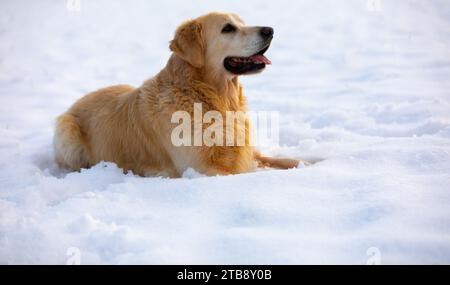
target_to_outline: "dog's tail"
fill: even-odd
[[[86,143],[80,126],[76,117],[69,113],[66,113],[57,118],[55,134],[53,143],[54,147],[56,161],[60,167],[67,168],[74,170],[78,170],[89,167],[89,160]]]

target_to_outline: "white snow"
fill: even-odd
[[[374,258],[383,264],[449,264],[450,257],[450,3],[445,0],[262,1],[258,0],[236,1],[81,1],[80,12],[67,10],[65,1],[0,1],[0,264],[66,264],[68,248],[78,247],[82,264],[211,264],[299,264],[308,263],[331,264],[365,264]],[[275,39],[267,55],[274,62],[263,74],[242,79],[251,110],[280,111],[280,145],[261,149],[265,154],[297,157],[318,162],[309,167],[286,171],[266,171],[226,177],[204,177],[191,169],[180,179],[146,178],[125,174],[112,163],[103,163],[79,173],[64,173],[53,162],[51,145],[54,119],[86,92],[117,83],[129,83],[137,86],[162,68],[169,56],[168,42],[179,22],[213,10],[237,12],[249,24],[274,26]]]

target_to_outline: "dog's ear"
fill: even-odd
[[[204,64],[204,42],[202,34],[202,27],[200,23],[195,20],[190,20],[183,23],[176,31],[174,39],[170,43],[170,49],[184,60],[191,64],[193,66],[197,68],[201,68]]]

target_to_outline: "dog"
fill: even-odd
[[[54,139],[55,160],[60,167],[76,171],[93,166],[101,161],[114,162],[126,172],[130,171],[141,176],[181,177],[185,169],[192,168],[207,176],[236,174],[254,171],[259,166],[285,169],[297,167],[300,160],[265,157],[255,150],[246,139],[244,145],[183,146],[175,146],[170,138],[175,126],[171,120],[173,113],[181,110],[193,115],[194,103],[202,103],[203,112],[213,110],[223,114],[229,111],[243,112],[247,110],[243,89],[239,81],[239,76],[260,73],[270,62],[263,54],[269,49],[274,33],[273,27],[247,27],[238,15],[214,12],[182,23],[177,29],[169,47],[172,53],[165,67],[154,77],[147,80],[138,89],[128,85],[118,85],[100,89],[86,95],[76,102],[68,111],[57,118]],[[248,132],[248,116],[245,131]]]

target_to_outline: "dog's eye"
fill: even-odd
[[[235,26],[231,24],[228,24],[224,26],[221,32],[224,33],[231,33],[235,31],[236,31],[236,27]]]

